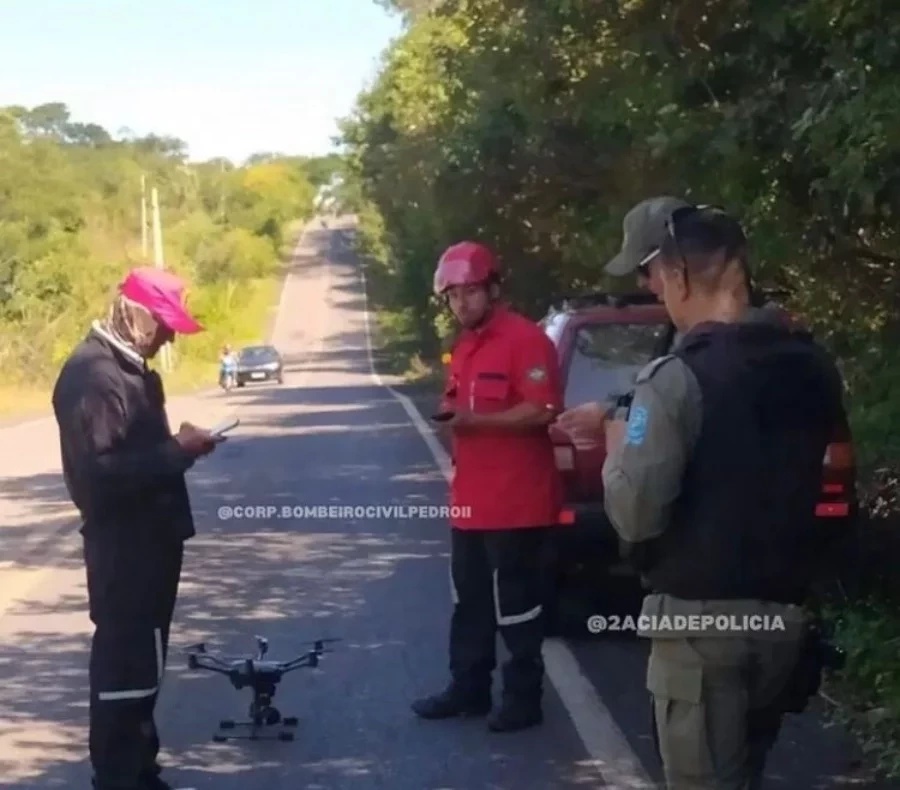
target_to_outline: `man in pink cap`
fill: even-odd
[[[184,283],[172,273],[148,267],[133,269],[123,282],[105,320],[96,322],[62,367],[51,399],[59,430],[63,472],[69,495],[81,514],[90,616],[95,628],[90,659],[90,753],[96,790],[166,790],[157,760],[160,745],[154,721],[154,709],[165,666],[169,632],[180,579],[184,542],[196,533],[184,474],[198,458],[211,452],[217,443],[209,433],[186,423],[173,435],[168,424],[162,381],[146,364],[175,335],[199,332],[202,328],[183,306]]]

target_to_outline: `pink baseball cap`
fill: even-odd
[[[152,267],[139,267],[131,270],[118,289],[122,295],[147,309],[151,314],[171,331],[181,334],[191,334],[202,331],[203,327],[190,315],[183,303],[184,282],[176,275],[168,271]]]

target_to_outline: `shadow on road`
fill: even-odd
[[[3,548],[0,564],[13,562],[29,565],[29,555],[40,553],[40,549],[70,529],[76,529],[77,514],[72,507],[61,474],[48,472],[0,479],[0,544]]]
[[[585,773],[578,741],[559,702],[552,703],[546,728],[509,739],[488,740],[482,722],[458,723],[448,730],[415,720],[407,707],[414,696],[441,687],[446,679],[446,634],[449,605],[446,521],[432,518],[373,517],[368,513],[318,514],[308,508],[444,504],[447,485],[397,403],[382,389],[370,386],[296,388],[286,385],[242,393],[244,421],[232,437],[190,474],[199,534],[188,545],[165,688],[160,703],[160,726],[167,760],[179,785],[226,790],[267,785],[274,788],[473,787],[509,786],[536,787],[572,787]],[[4,787],[19,789],[88,786],[85,744],[88,628],[82,584],[72,594],[32,596],[8,614],[21,622],[16,640],[0,647],[0,679],[4,685],[4,737],[15,739],[15,723],[28,724],[29,740],[8,748],[16,759],[0,767]],[[187,670],[186,648],[199,640],[229,655],[251,654],[257,633],[269,639],[272,659],[294,658],[320,637],[340,637],[318,671],[302,670],[283,679],[274,701],[284,714],[300,717],[296,743],[213,744],[209,739],[220,718],[245,716],[250,692],[233,690],[225,678]],[[27,627],[26,618],[37,618],[54,633],[37,633]],[[267,508],[235,517],[236,506]],[[46,728],[47,742],[30,737]]]

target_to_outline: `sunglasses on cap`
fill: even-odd
[[[636,272],[641,276],[645,278],[650,278],[650,262],[659,255],[659,248],[655,248],[646,256],[639,263],[636,268]]]
[[[709,204],[693,206],[686,206],[675,210],[666,220],[665,225],[667,233],[673,244],[682,264],[681,268],[686,286],[689,282],[689,265],[678,236],[677,227],[686,217],[702,214],[717,215],[736,222],[722,206]],[[752,291],[752,286],[750,278],[750,273],[744,263],[743,267],[748,286]],[[725,244],[726,255],[730,256],[734,251],[729,249],[729,245]]]
[[[702,211],[712,209],[724,213],[724,209],[715,206],[703,204],[694,206],[684,206],[675,210],[665,221],[665,226],[667,234],[672,237],[676,244],[676,248],[679,249],[679,255],[681,255],[677,242],[677,238],[674,234],[674,225],[686,216]],[[655,258],[660,254],[660,247],[655,247],[637,264],[636,269],[637,273],[645,278],[649,278],[650,274],[650,265]]]
[[[687,262],[676,232],[676,226],[687,217],[702,212],[716,214],[726,217],[731,218],[723,207],[713,204],[701,204],[679,207],[665,221],[666,235],[672,239],[677,253],[684,265],[686,274]],[[661,247],[654,247],[636,266],[637,273],[647,279],[650,275],[650,266],[652,262],[661,252]]]

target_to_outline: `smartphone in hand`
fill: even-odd
[[[220,442],[226,439],[226,434],[240,424],[240,420],[236,418],[228,418],[213,426],[209,431],[215,441]]]

